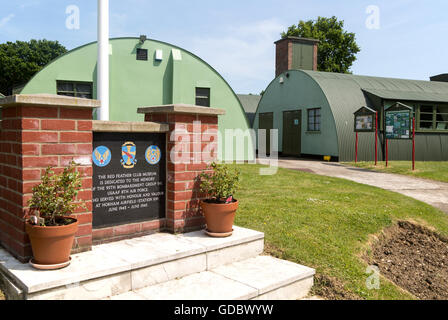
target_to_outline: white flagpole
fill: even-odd
[[[97,99],[101,101],[101,107],[99,110],[98,120],[109,121],[109,0],[98,0],[98,52],[97,75]]]

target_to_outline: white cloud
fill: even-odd
[[[1,19],[0,20],[0,28],[5,26],[7,23],[15,17],[15,14],[9,14],[9,15]]]
[[[192,51],[209,63],[228,80],[237,91],[239,86],[241,91],[246,87],[260,86],[254,83],[266,82],[266,78],[270,80],[274,77],[275,61],[275,51],[274,42],[280,39],[280,33],[286,29],[277,19],[269,19],[238,26],[230,26],[221,31],[220,36],[200,37],[193,38],[191,43]]]

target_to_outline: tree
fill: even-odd
[[[298,25],[293,25],[288,28],[287,32],[282,32],[282,38],[292,36],[317,39],[320,40],[318,54],[318,70],[326,72],[351,73],[350,69],[356,59],[356,54],[361,51],[355,40],[355,34],[344,31],[344,21],[340,21],[334,16],[330,18],[320,17],[316,20],[303,21],[299,21]]]
[[[48,63],[59,56],[67,52],[66,48],[57,41],[49,41],[44,39],[42,40],[32,40],[28,42],[19,41],[0,44],[0,92],[7,95],[12,93],[12,90],[15,86],[27,83],[30,79]]]

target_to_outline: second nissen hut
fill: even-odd
[[[279,153],[290,156],[331,156],[340,161],[354,161],[355,154],[354,112],[365,106],[378,112],[379,129],[378,136],[378,159],[384,158],[385,150],[385,118],[384,113],[387,108],[399,102],[411,107],[416,120],[416,160],[421,161],[448,161],[448,87],[447,76],[443,75],[432,77],[430,81],[423,81],[396,79],[321,72],[317,72],[317,41],[312,39],[286,38],[277,42],[277,50],[276,77],[267,88],[259,104],[254,122],[254,129],[279,129]],[[412,160],[412,142],[408,140],[389,140],[389,160]],[[359,138],[359,151],[358,160],[363,161],[372,161],[375,157],[375,133],[360,133]]]

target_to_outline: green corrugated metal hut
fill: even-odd
[[[255,117],[258,105],[261,99],[261,95],[243,94],[239,94],[237,95],[245,111],[246,115],[247,118],[251,127],[253,126],[253,124]]]
[[[362,107],[366,106],[379,112],[378,157],[382,160],[384,152],[384,110],[395,103],[400,102],[412,107],[416,118],[416,160],[421,161],[448,161],[448,82],[407,80],[299,70],[289,70],[281,74],[271,82],[262,98],[258,107],[254,123],[254,129],[279,129],[279,151],[286,155],[298,156],[303,155],[323,156],[328,155],[343,161],[353,161],[355,157],[354,113]],[[411,160],[412,152],[412,144],[410,140],[389,140],[389,160]],[[359,133],[359,161],[374,161],[375,133]]]

